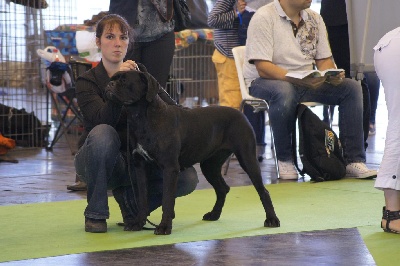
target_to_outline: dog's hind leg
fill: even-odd
[[[223,164],[231,153],[226,151],[222,151],[216,154],[210,158],[200,163],[200,167],[204,175],[207,180],[213,187],[215,191],[216,195],[216,202],[211,212],[206,213],[203,217],[203,220],[214,221],[218,220],[220,216],[225,202],[226,196],[230,189],[223,178],[221,173],[221,169]]]
[[[237,152],[235,154],[243,170],[247,173],[251,180],[258,193],[263,206],[266,213],[266,219],[264,223],[264,227],[280,227],[280,222],[275,212],[270,195],[263,183],[262,178],[260,167],[256,157],[256,154],[253,152],[243,155],[243,153]]]

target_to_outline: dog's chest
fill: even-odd
[[[137,144],[140,145],[140,149],[145,151],[150,154],[154,154],[158,150],[155,140],[160,139],[158,135],[153,128],[155,128],[145,119],[143,119],[143,115],[139,113],[131,113],[128,117],[128,134],[133,135],[135,139]]]

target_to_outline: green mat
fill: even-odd
[[[202,215],[212,208],[215,199],[214,190],[197,190],[188,196],[177,199],[172,234],[167,236],[155,236],[152,231],[125,232],[115,223],[121,220],[120,212],[114,199],[110,197],[110,208],[111,216],[108,222],[108,233],[104,234],[85,233],[83,211],[86,206],[85,200],[5,206],[0,207],[0,229],[0,262],[87,252],[110,250],[195,241],[292,232],[358,227],[366,244],[377,263],[385,262],[384,254],[398,254],[398,252],[388,252],[388,247],[396,250],[400,240],[398,236],[381,232],[379,225],[383,200],[383,193],[373,188],[373,181],[349,180],[342,180],[333,182],[315,183],[286,183],[266,186],[271,194],[277,214],[281,222],[281,228],[263,228],[265,215],[254,186],[233,187],[228,195],[226,204],[220,220],[215,222],[202,221]],[[159,208],[150,217],[151,222],[158,223],[161,218],[161,212]],[[391,255],[390,261],[396,261]]]

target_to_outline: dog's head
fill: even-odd
[[[106,98],[112,101],[125,105],[131,105],[135,103],[141,99],[145,97],[148,102],[152,101],[158,93],[160,84],[159,86],[158,82],[150,74],[146,72],[134,71],[121,71],[116,73],[112,76],[108,85],[105,90]]]

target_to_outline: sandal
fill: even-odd
[[[398,220],[400,219],[400,211],[390,211],[385,209],[387,208],[383,207],[383,214],[382,219],[386,220],[386,228],[383,227],[383,223],[381,221],[381,227],[385,233],[386,232],[391,233],[400,234],[400,231],[397,231],[389,228],[389,225],[391,221]]]

